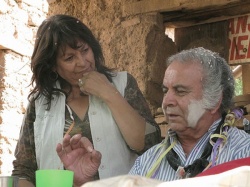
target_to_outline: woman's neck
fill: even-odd
[[[82,97],[86,97],[87,95],[81,92],[82,91],[78,88],[72,88],[72,89],[69,95],[68,96],[67,100],[69,101],[74,100],[81,99]]]

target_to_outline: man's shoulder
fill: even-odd
[[[230,137],[234,138],[238,137],[250,139],[250,134],[249,134],[243,130],[236,127],[233,127],[229,129],[228,134]]]
[[[235,146],[240,145],[238,146],[243,147],[247,146],[250,147],[249,140],[250,142],[250,134],[247,133],[243,130],[236,128],[238,127],[232,127],[234,128],[230,128],[228,132],[227,142],[231,143],[230,144],[230,145]]]
[[[162,142],[160,143],[159,143],[155,145],[150,148],[139,157],[142,157],[144,158],[149,157],[153,157],[151,156],[155,157],[156,155],[163,147],[162,143],[164,143]]]

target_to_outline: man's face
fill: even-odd
[[[200,118],[201,118],[205,111],[202,104],[202,71],[200,63],[182,63],[175,61],[169,65],[165,73],[163,81],[163,89],[164,95],[162,105],[163,110],[166,116],[168,123],[173,131],[183,131],[189,128],[195,128]]]

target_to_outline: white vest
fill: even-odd
[[[101,164],[98,171],[101,179],[124,174],[127,174],[133,165],[137,155],[129,150],[120,132],[108,106],[100,99],[94,96],[89,96],[89,108],[88,113],[93,141],[95,149],[101,152],[102,156]],[[36,115],[36,119],[34,123],[34,132],[36,151],[36,157],[39,170],[40,169],[63,169],[63,166],[56,152],[56,145],[60,142],[62,142],[65,123],[65,97],[63,94],[57,99],[52,100],[50,112],[44,109],[47,107],[45,98],[43,96],[35,101],[35,105]],[[127,82],[127,72],[119,72],[116,77],[113,77],[113,82],[118,91],[124,96],[124,92]]]

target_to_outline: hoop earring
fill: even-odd
[[[58,73],[54,71],[53,70],[50,74],[50,78],[52,81],[56,81],[58,78]]]

